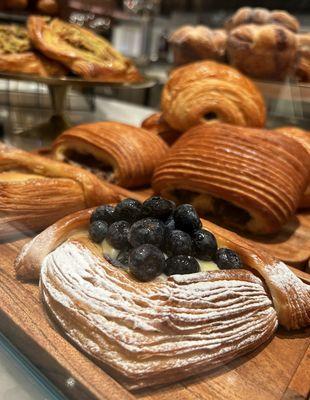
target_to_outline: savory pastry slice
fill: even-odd
[[[158,112],[151,115],[144,120],[143,121],[141,125],[142,128],[152,132],[156,134],[164,140],[168,145],[172,145],[178,138],[181,134],[181,132],[179,132],[170,127],[167,122],[163,119],[162,113]]]
[[[49,19],[45,17],[37,16],[31,16],[28,20],[28,33],[34,47],[45,55],[62,63],[70,69],[74,73],[86,79],[108,82],[137,82],[142,79],[140,74],[132,62],[123,56],[116,50],[104,38],[97,35],[86,29],[73,24],[68,23],[58,19]]]
[[[105,205],[68,216],[43,232],[26,245],[16,260],[15,267],[19,277],[40,277],[42,300],[50,317],[70,341],[128,386],[135,389],[172,382],[222,365],[256,348],[268,340],[275,332],[278,322],[288,329],[295,329],[310,325],[310,288],[297,278],[286,266],[234,234],[205,221],[201,221],[193,207],[184,204],[175,209],[169,201],[154,196],[141,204],[128,199],[114,206]],[[255,270],[265,282],[266,287],[261,279],[246,269]],[[192,244],[192,251],[185,247],[186,239]],[[170,258],[165,259],[163,245]],[[178,230],[170,226],[172,219]],[[173,240],[177,235],[181,240]]]
[[[218,121],[243,126],[262,127],[265,123],[266,114],[264,101],[259,91],[251,81],[235,69],[231,67],[210,61],[201,61],[178,68],[172,71],[168,80],[163,89],[161,100],[161,107],[164,120],[175,130],[183,132],[195,125],[202,124],[208,124]]]
[[[0,71],[4,72],[37,75],[44,77],[58,77],[66,75],[66,69],[56,61],[48,59],[44,56],[32,51],[31,45],[28,37],[26,28],[13,24],[11,25],[0,25]]]
[[[219,222],[232,227],[258,234],[265,234],[277,232],[288,220],[297,208],[309,181],[310,161],[309,153],[305,149],[297,140],[276,131],[244,128],[218,123],[218,124],[197,126],[184,133],[172,147],[167,156],[154,172],[152,186],[155,192],[177,201],[185,201],[194,205],[202,215],[211,215]]]
[[[95,122],[97,123],[86,124],[73,127],[66,131],[57,138],[53,145],[53,152],[55,159],[83,167],[88,169],[100,178],[124,187],[137,187],[149,183],[154,169],[160,162],[167,152],[168,147],[160,137],[143,129],[121,123],[113,122]]]
[[[42,230],[64,216],[78,210],[97,205],[105,201],[117,201],[125,192],[124,190],[104,182],[85,170],[41,157],[0,143],[0,240],[5,239],[19,232],[26,233]]]

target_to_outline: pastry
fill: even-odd
[[[0,143],[0,189],[1,193],[0,204],[0,239],[2,240],[19,232],[31,232],[43,229],[62,217],[75,211],[100,204],[104,201],[114,201],[119,200],[123,190],[103,182],[90,173],[82,169],[50,160]]]
[[[143,121],[141,125],[142,128],[152,132],[156,134],[162,138],[169,146],[173,144],[178,138],[181,134],[181,132],[179,132],[170,127],[166,121],[164,120],[161,112],[158,112],[151,115],[144,120]]]
[[[57,14],[57,13],[59,10],[58,4],[56,0],[38,0],[36,7],[38,10],[40,12],[44,14],[53,15]]]
[[[305,33],[296,35],[297,41],[297,57],[295,74],[299,81],[304,82],[310,82],[310,33]]]
[[[280,132],[296,140],[302,145],[303,145],[309,154],[310,156],[310,132],[302,130],[302,129],[296,127],[290,126],[285,127],[277,128],[276,131]],[[310,206],[310,182],[309,182],[305,192],[304,193],[299,203],[299,207],[302,208],[309,208]]]
[[[64,161],[90,169],[94,173],[101,178],[124,187],[136,187],[149,183],[154,169],[164,157],[168,147],[158,136],[143,129],[121,123],[113,122],[97,122],[73,127],[66,131],[57,138],[53,145],[53,152],[54,156],[57,160]]]
[[[197,25],[199,26],[191,26],[187,25],[179,28],[173,32],[169,39],[170,45],[173,51],[174,62],[177,66],[199,60],[209,59],[219,61],[224,61],[226,48],[227,33],[224,30],[218,29],[213,30],[205,26]]]
[[[283,80],[292,73],[296,58],[296,52],[297,46],[296,35],[287,29],[278,25],[271,24],[260,26],[250,24],[240,26],[232,30],[229,35],[227,41],[227,53],[230,64],[249,76],[256,78],[265,79]]]
[[[58,77],[66,75],[66,69],[60,64],[54,60],[50,60],[43,56],[32,51],[28,36],[27,31],[23,26],[13,25],[0,25],[0,71],[4,72],[37,75],[44,77]]]
[[[145,210],[153,210],[152,229],[149,234],[158,235],[157,225],[163,224],[163,214],[170,203],[175,224],[185,208],[193,214],[192,225],[197,215],[194,209],[189,210],[187,205],[179,206],[174,212],[171,203],[157,197],[146,200],[140,207],[140,217],[136,212],[139,205],[126,200],[114,207],[104,205],[95,210],[84,210],[57,222],[26,245],[16,260],[15,266],[18,276],[25,278],[40,276],[42,299],[49,316],[70,341],[132,389],[172,382],[222,365],[256,348],[270,338],[276,330],[278,322],[288,329],[296,329],[310,324],[310,288],[297,278],[285,265],[234,234],[205,221],[199,233],[213,239],[215,246],[215,267],[207,272],[196,272],[182,261],[173,264],[171,260],[191,260],[197,264],[195,257],[180,255],[169,257],[166,261],[160,249],[153,244],[145,244],[135,248],[130,252],[129,259],[116,263],[115,255],[110,257],[104,253],[104,242],[112,243],[114,225],[119,223],[112,218],[129,207],[135,210],[135,219],[131,220],[129,239],[133,244],[133,230],[146,219],[139,219]],[[105,240],[100,245],[92,228],[97,223],[107,224],[108,228]],[[195,245],[196,232],[188,235]],[[157,271],[150,280],[150,273],[155,267],[155,258]],[[245,269],[256,270],[260,278]],[[189,229],[185,215],[183,228]],[[166,223],[172,214],[165,213]],[[269,288],[267,292],[261,278]],[[153,252],[151,259],[146,251]],[[163,269],[166,275],[160,274]]]
[[[287,12],[282,10],[276,10],[270,11],[264,8],[260,8],[242,7],[235,12],[225,23],[225,28],[229,31],[241,25],[254,24],[259,25],[272,24],[276,24],[284,27],[296,33],[299,29],[299,23],[297,19],[293,16]]]
[[[90,31],[76,25],[70,24],[58,19],[49,19],[39,16],[31,16],[28,20],[28,33],[34,47],[36,48],[46,56],[62,63],[66,66],[74,73],[86,79],[103,81],[108,82],[136,82],[141,80],[141,76],[135,66],[126,58],[117,51],[102,37],[98,36]]]
[[[303,146],[296,140],[276,131],[245,128],[217,123],[219,124],[197,126],[184,133],[172,147],[167,156],[154,172],[152,186],[155,192],[172,199],[191,203],[200,211],[201,215],[211,215],[218,221],[229,226],[257,234],[267,234],[277,232],[286,223],[297,207],[308,183],[310,167],[309,155]]]
[[[12,10],[10,9],[24,10],[28,5],[28,0],[2,0],[1,3],[3,2],[4,3],[0,5],[0,9],[2,8]]]
[[[162,112],[164,120],[174,129],[183,132],[195,125],[202,124],[209,124],[210,122],[219,121],[242,126],[262,127],[265,123],[266,114],[264,101],[260,93],[253,83],[234,68],[211,61],[201,61],[175,69],[171,74],[162,92],[161,103]]]

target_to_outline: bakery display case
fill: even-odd
[[[143,400],[194,399],[308,399],[310,391],[309,360],[310,344],[310,128],[309,41],[310,9],[308,4],[259,4],[227,4],[226,0],[164,2],[155,0],[117,1],[7,0],[0,5],[0,355],[0,398],[21,399],[138,399]]]

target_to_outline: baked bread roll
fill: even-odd
[[[164,120],[161,112],[158,112],[151,115],[144,120],[141,125],[142,128],[152,132],[161,137],[169,146],[173,144],[178,138],[181,134],[181,132],[179,132],[170,127],[166,121]]]
[[[106,201],[116,201],[120,199],[123,189],[118,188],[101,181],[93,175],[85,170],[32,154],[0,143],[0,214],[0,240],[5,239],[19,232],[27,233],[42,230],[64,216],[78,210],[97,205]]]
[[[279,231],[296,209],[308,183],[310,167],[309,155],[303,146],[296,140],[276,131],[271,131],[237,127],[225,124],[202,125],[191,129],[182,135],[180,139],[172,146],[167,156],[155,171],[153,178],[152,185],[155,192],[174,200],[193,204],[202,215],[213,215],[217,221],[229,226],[257,234],[267,234]]]
[[[139,128],[125,124],[114,122],[95,122],[97,123],[86,124],[73,127],[66,131],[57,138],[53,145],[53,152],[55,159],[83,167],[88,169],[100,178],[124,187],[137,187],[149,183],[154,169],[160,162],[165,155],[168,148],[161,138],[154,134]]]
[[[296,33],[299,29],[299,23],[297,19],[293,16],[287,12],[282,10],[276,10],[270,11],[264,8],[260,8],[242,7],[235,12],[225,23],[225,29],[229,31],[241,25],[254,24],[259,25],[272,24],[276,24],[284,27]]]
[[[172,47],[173,52],[174,62],[177,66],[199,60],[208,59],[219,61],[224,61],[226,48],[227,33],[221,29],[210,29],[205,26],[191,26],[187,25],[179,28],[173,32],[169,39],[170,46]]]
[[[258,272],[265,282],[270,292],[266,291],[260,279],[245,269],[205,272],[183,275],[173,275],[168,278],[160,277],[150,282],[140,282],[134,279],[123,269],[112,266],[102,255],[102,248],[90,241],[87,230],[92,210],[84,210],[57,222],[26,245],[15,262],[17,275],[24,278],[40,276],[42,299],[49,315],[70,341],[101,365],[108,367],[109,372],[132,389],[172,382],[222,365],[259,346],[272,336],[277,326],[277,321],[288,329],[296,329],[310,324],[310,296],[309,287],[297,278],[286,266],[234,234],[205,221],[202,225],[214,234],[220,244],[238,251],[245,265]],[[272,303],[268,294],[272,295]]]
[[[49,20],[45,17],[37,16],[31,16],[28,20],[28,33],[34,47],[45,55],[62,63],[70,69],[74,73],[86,79],[103,81],[108,82],[137,82],[141,80],[141,76],[136,68],[131,62],[112,47],[108,41],[86,29],[79,27],[78,25],[70,24],[58,19],[53,19]]]
[[[266,115],[265,107],[263,99],[259,91],[252,82],[232,67],[227,66],[210,61],[201,61],[182,67],[180,67],[173,71],[163,89],[161,100],[161,107],[164,120],[174,129],[183,132],[195,125],[202,124],[209,124],[210,122],[219,121],[229,123],[234,125],[260,127],[264,126]]]
[[[252,24],[238,27],[231,31],[228,37],[227,44],[227,53],[230,63],[244,73],[252,77],[263,79],[283,80],[293,72],[295,62],[297,46],[296,35],[287,29],[283,27],[273,24],[259,26]]]
[[[305,33],[296,35],[297,41],[297,57],[295,74],[298,80],[304,82],[310,82],[310,33]]]

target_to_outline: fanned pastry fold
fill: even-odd
[[[250,231],[254,233],[266,234],[278,231],[295,211],[305,190],[308,183],[310,167],[309,153],[305,149],[297,140],[276,131],[271,131],[237,127],[225,124],[200,125],[187,131],[172,147],[167,156],[155,171],[152,183],[154,191],[164,196],[179,201],[192,203],[202,215],[208,214],[213,215],[227,225]]]
[[[96,122],[98,123],[87,124],[74,127],[66,131],[57,138],[53,145],[53,152],[54,156],[57,160],[64,161],[81,166],[89,169],[99,177],[124,187],[136,187],[149,183],[154,169],[158,165],[165,155],[168,148],[162,139],[155,134],[142,129],[125,124],[114,122]]]

